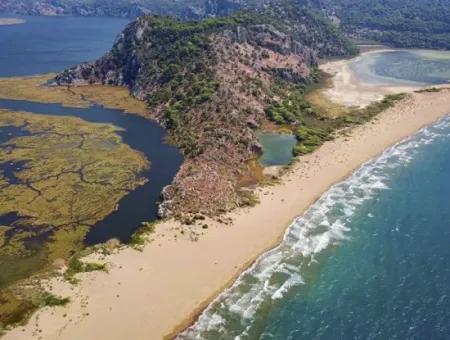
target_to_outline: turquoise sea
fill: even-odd
[[[365,164],[349,178],[331,188],[307,212],[290,226],[281,245],[267,253],[239,278],[231,288],[221,294],[205,311],[194,325],[179,336],[180,339],[351,339],[450,339],[450,116],[387,150],[376,159]]]

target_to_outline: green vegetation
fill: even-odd
[[[15,294],[10,290],[0,290],[0,301],[1,305],[0,314],[0,336],[7,326],[21,324],[27,320],[36,309],[44,307],[54,307],[63,306],[70,302],[70,298],[57,296],[49,292],[43,291],[34,292],[29,294],[25,297],[17,298]]]
[[[154,221],[152,222],[143,222],[138,230],[133,234],[129,243],[129,245],[133,246],[136,249],[140,250],[147,240],[149,235],[154,233],[155,232],[155,228],[159,221]]]
[[[333,139],[337,131],[355,125],[361,124],[371,119],[378,114],[390,107],[396,102],[404,98],[406,94],[389,95],[379,102],[375,102],[363,109],[348,109],[348,112],[335,117],[323,113],[318,109],[314,108],[305,98],[305,87],[301,85],[282,83],[279,82],[272,90],[274,98],[278,100],[274,100],[267,106],[266,113],[268,118],[283,127],[288,128],[294,133],[298,141],[293,151],[295,156],[307,154],[312,152],[326,141]]]
[[[4,289],[0,291],[0,337],[6,326],[10,325],[19,324],[25,321],[30,316],[32,312],[38,308],[38,307],[32,299],[19,299],[10,289]]]
[[[83,240],[89,228],[113,211],[121,198],[131,190],[144,183],[145,179],[140,176],[141,172],[149,166],[148,162],[142,155],[123,143],[116,127],[106,124],[93,124],[74,117],[56,117],[23,112],[0,110],[0,129],[14,129],[22,133],[14,133],[10,139],[0,145],[0,216],[11,216],[10,220],[0,227],[0,323],[4,324],[18,320],[36,306],[60,303],[49,295],[39,302],[29,302],[27,296],[16,299],[14,287],[21,284],[33,275],[46,272],[51,269],[54,262],[70,258],[73,254],[83,246]],[[80,271],[103,270],[103,265],[82,263],[75,257],[69,262],[68,277]]]
[[[186,127],[192,122],[192,111],[201,110],[218,95],[221,81],[217,76],[216,66],[220,62],[216,47],[215,35],[227,31],[232,31],[251,25],[271,25],[279,31],[294,35],[298,43],[316,49],[320,56],[339,55],[351,55],[356,53],[356,49],[339,31],[336,27],[318,14],[287,1],[282,5],[265,10],[241,12],[225,17],[212,18],[197,22],[184,22],[173,18],[148,16],[142,18],[127,27],[120,42],[115,44],[107,58],[99,61],[100,72],[105,72],[101,64],[116,65],[116,70],[125,76],[119,80],[131,87],[133,92],[137,92],[146,98],[152,110],[162,113],[165,126],[172,131],[172,138],[183,150],[187,156],[194,157],[204,152],[205,148],[197,139],[195,133]],[[254,94],[259,93],[261,84],[253,89]],[[58,79],[65,79],[68,73],[62,73]],[[202,119],[207,120],[209,115],[205,112]],[[139,59],[139,68],[130,65],[136,64]],[[283,69],[274,69],[273,72],[281,72]],[[115,81],[109,77],[110,83]]]
[[[277,98],[277,100],[272,100],[270,104],[266,108],[266,113],[270,119],[279,124],[288,124],[297,122],[300,118],[306,114],[313,114],[314,110],[304,98],[305,90],[305,85],[301,84],[289,84],[279,79],[278,82],[272,87],[271,96]]]
[[[251,207],[256,206],[259,202],[259,200],[257,196],[253,191],[249,190],[241,190],[241,198],[242,196],[241,206],[246,207]]]
[[[294,155],[301,155],[309,153],[313,151],[325,141],[331,139],[331,135],[329,131],[325,131],[321,129],[311,127],[309,128],[305,126],[301,126],[296,130],[296,135],[298,142],[294,149]]]
[[[427,88],[419,90],[414,91],[417,93],[436,92],[440,92],[445,88],[439,88],[434,87],[430,88]]]
[[[80,260],[81,254],[77,254],[69,260],[67,268],[64,274],[65,279],[74,284],[78,282],[78,279],[76,278],[76,274],[80,273],[96,271],[106,271],[106,265],[102,263],[88,262]]]
[[[365,38],[376,40],[386,44],[398,47],[432,48],[439,49],[450,49],[450,0],[362,0],[358,1],[348,0],[322,0],[312,2],[326,13],[335,13],[340,18],[343,30],[354,35],[355,33]]]
[[[62,298],[50,293],[46,292],[39,296],[38,301],[39,306],[41,307],[50,306],[48,307],[57,306],[63,306],[67,304],[70,300],[68,297]]]

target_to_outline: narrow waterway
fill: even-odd
[[[171,182],[178,170],[183,160],[181,153],[174,147],[165,143],[165,131],[155,122],[137,115],[125,113],[121,110],[105,108],[101,106],[93,106],[89,108],[71,108],[56,104],[49,104],[15,100],[0,100],[0,108],[12,110],[59,116],[74,116],[90,122],[99,123],[109,123],[124,129],[119,133],[125,143],[144,154],[151,163],[150,169],[142,174],[149,179],[147,183],[139,187],[120,200],[118,209],[112,213],[92,228],[91,228],[86,237],[85,242],[88,245],[104,242],[115,237],[123,242],[128,242],[131,236],[143,222],[157,220],[157,203],[159,202],[162,189]],[[19,128],[7,132],[9,137],[13,137],[14,132],[21,133]]]

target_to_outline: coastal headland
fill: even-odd
[[[226,224],[206,219],[203,226],[192,226],[188,232],[181,232],[180,223],[171,219],[158,224],[150,242],[138,250],[130,247],[125,247],[111,255],[92,254],[89,258],[108,262],[108,272],[79,273],[80,283],[74,286],[60,278],[49,279],[46,283],[54,294],[70,297],[71,301],[65,307],[43,309],[34,314],[27,325],[15,328],[5,335],[4,339],[28,339],[34,336],[46,339],[78,339],[101,333],[109,339],[122,339],[127,336],[135,339],[171,337],[194,321],[197,315],[244,270],[263,253],[277,244],[281,240],[286,229],[296,216],[300,215],[332,185],[342,180],[366,161],[376,156],[390,146],[450,113],[450,91],[447,87],[436,90],[428,90],[412,93],[367,123],[354,128],[345,135],[325,143],[313,153],[302,157],[280,178],[279,183],[259,188],[256,193],[259,204],[253,207],[239,208],[222,218]]]

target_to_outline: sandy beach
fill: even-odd
[[[331,87],[324,90],[324,94],[333,102],[348,106],[364,107],[374,101],[381,100],[385,95],[403,92],[413,92],[423,87],[416,86],[377,85],[363,82],[355,76],[349,65],[349,60],[328,61],[321,65],[320,69],[329,74],[333,75]],[[386,51],[394,51],[387,49],[375,49],[361,53],[357,58],[360,58],[366,55]]]
[[[413,93],[406,99],[381,114],[372,122],[354,129],[350,136],[339,138],[325,144],[312,154],[302,157],[282,179],[280,184],[258,189],[260,204],[250,208],[240,209],[228,215],[232,222],[228,225],[208,221],[209,228],[205,231],[200,227],[193,227],[194,233],[179,234],[177,223],[170,221],[158,225],[154,241],[145,246],[141,252],[127,247],[105,258],[110,265],[109,273],[93,272],[80,275],[81,282],[74,286],[57,278],[49,281],[53,293],[71,297],[71,302],[64,307],[42,309],[34,315],[26,326],[16,328],[6,334],[4,339],[98,339],[99,335],[106,339],[158,339],[171,336],[191,323],[202,309],[260,255],[277,244],[294,218],[302,213],[332,185],[342,180],[363,163],[379,154],[386,148],[450,113],[450,89],[439,92]]]

